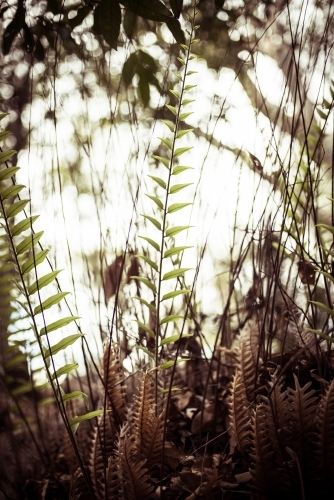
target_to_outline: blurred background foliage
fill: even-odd
[[[174,117],[164,104],[174,105],[174,96],[167,91],[174,85],[181,63],[177,58],[187,30],[188,1],[106,0],[85,2],[48,0],[2,1],[0,13],[2,19],[1,48],[1,110],[8,113],[7,124],[13,135],[6,139],[5,146],[19,150],[19,162],[30,162],[30,173],[42,197],[37,201],[44,210],[57,212],[61,220],[50,222],[50,242],[57,267],[70,266],[76,307],[78,297],[98,305],[96,323],[105,325],[105,271],[126,247],[132,255],[138,248],[136,237],[142,176],[148,153],[160,154],[156,139],[161,119],[170,120]],[[231,236],[226,242],[226,233],[218,233],[219,219],[209,235],[206,223],[198,222],[197,234],[207,235],[198,239],[196,266],[206,252],[212,261],[210,271],[204,266],[207,283],[211,280],[220,303],[225,304],[223,316],[244,301],[249,288],[257,296],[259,268],[255,272],[254,259],[264,260],[271,246],[265,238],[283,219],[277,215],[282,205],[291,226],[310,212],[313,201],[331,158],[330,134],[325,134],[325,121],[316,112],[316,106],[332,99],[329,93],[330,69],[333,62],[333,5],[326,0],[301,1],[269,0],[205,0],[198,3],[199,43],[193,46],[198,59],[198,74],[205,98],[198,92],[196,101],[197,119],[186,124],[195,130],[188,138],[203,157],[195,166],[200,168],[195,193],[199,200],[193,216],[217,217],[219,202],[239,206],[226,218]],[[289,254],[313,253],[303,243],[315,240],[305,231],[303,240],[297,238],[290,227],[287,231]],[[217,171],[223,157],[236,171],[233,188],[227,188],[234,202],[220,188],[229,173]],[[263,73],[274,75],[281,90],[273,96],[259,77],[260,65]],[[282,201],[290,186],[290,176],[300,187],[299,193],[293,192],[295,203]],[[306,179],[311,168],[314,173],[314,196],[310,196]],[[209,189],[199,192],[198,186],[211,180],[218,190],[213,195]],[[247,136],[247,126],[251,140],[240,145],[239,128]],[[118,323],[124,330],[131,331],[129,320],[122,318]],[[194,301],[194,317],[201,314],[201,306]],[[248,254],[252,243],[257,245],[256,256]],[[119,311],[131,310],[131,303],[125,302]],[[84,228],[84,235],[74,232],[81,223]],[[55,241],[63,230],[66,241]],[[269,193],[275,205],[267,204]],[[261,271],[271,273],[266,263]],[[265,196],[258,187],[265,185]],[[210,208],[211,195],[216,205]],[[67,256],[61,257],[60,246]],[[279,176],[285,167],[286,176]]]

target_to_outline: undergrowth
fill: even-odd
[[[238,152],[259,177],[259,182],[269,182],[268,196],[277,210],[263,213],[255,228],[249,222],[240,243],[235,225],[234,241],[237,252],[232,247],[228,286],[221,313],[215,318],[216,334],[209,356],[204,332],[205,318],[196,299],[196,282],[205,247],[195,269],[186,267],[192,228],[187,219],[182,220],[183,209],[192,204],[182,194],[193,183],[181,179],[195,169],[178,159],[197,146],[181,142],[195,131],[187,125],[190,104],[195,106],[196,73],[191,66],[196,57],[197,5],[192,5],[187,38],[178,58],[181,70],[175,70],[169,119],[162,120],[169,135],[160,138],[161,144],[153,158],[160,168],[148,176],[150,211],[143,209],[140,253],[128,244],[107,268],[104,278],[105,301],[115,301],[108,332],[100,332],[105,344],[97,362],[67,293],[61,289],[61,276],[42,245],[43,231],[33,231],[38,216],[31,213],[31,205],[24,186],[15,182],[19,168],[10,163],[15,150],[1,150],[0,191],[1,210],[0,285],[1,390],[0,395],[0,498],[95,499],[143,500],[157,498],[186,500],[231,498],[272,499],[300,499],[331,498],[334,485],[334,389],[332,267],[334,220],[329,220],[333,198],[323,201],[322,184],[327,174],[322,163],[325,129],[333,110],[334,82],[330,87],[330,96],[314,107],[309,123],[303,113],[303,98],[298,79],[296,86],[296,124],[291,124],[299,138],[291,137],[288,156],[282,157],[274,135],[265,160],[274,167],[270,176],[258,158],[247,151]],[[138,338],[127,336],[128,316],[138,325]],[[298,76],[299,62],[292,54],[290,63]],[[124,291],[129,284],[137,291],[128,299]],[[253,278],[246,292],[240,282]],[[195,276],[191,285],[187,282],[188,271]],[[122,361],[131,357],[132,371]],[[2,131],[0,141],[8,138],[8,131]],[[319,200],[327,206],[319,210]]]

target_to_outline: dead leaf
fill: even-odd
[[[117,290],[120,285],[123,261],[124,257],[123,255],[118,255],[114,261],[108,268],[106,273],[104,285],[105,297],[106,302],[115,295]]]
[[[315,283],[315,275],[316,267],[310,262],[302,260],[298,262],[298,274],[300,278],[302,283],[305,284],[314,285]]]
[[[258,158],[253,155],[253,154],[248,151],[248,153],[252,161],[254,169],[259,172],[262,172],[263,168],[261,163],[258,159]]]

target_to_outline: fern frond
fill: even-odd
[[[317,410],[317,397],[314,389],[309,390],[312,382],[309,382],[301,388],[298,379],[294,373],[295,389],[288,388],[288,401],[290,408],[291,439],[288,447],[296,454],[301,471],[303,484],[306,491],[310,491],[312,486],[316,467],[316,463],[314,459],[315,455],[315,429]]]
[[[119,475],[118,464],[117,458],[114,456],[109,457],[107,470],[106,473],[106,494],[108,499],[113,500],[122,500],[121,489],[121,483]],[[101,500],[104,500],[105,496],[101,496]]]
[[[163,413],[155,417],[154,388],[154,382],[150,373],[146,373],[143,378],[139,394],[134,403],[133,421],[134,433],[134,440],[137,451],[142,458],[147,460],[146,464],[149,469],[159,462],[162,448],[164,420]]]
[[[125,402],[123,382],[123,372],[117,349],[117,344],[108,342],[104,348],[103,361],[103,379],[107,396],[107,409],[111,409],[115,420],[119,426],[125,421]]]
[[[237,361],[241,379],[245,389],[246,400],[250,403],[252,403],[254,399],[254,392],[256,379],[257,367],[259,360],[258,361],[259,337],[258,332],[256,328],[250,328],[244,330],[239,337],[237,351],[238,349],[238,354]]]
[[[332,380],[328,387],[326,392],[322,397],[317,410],[317,420],[319,428],[319,440],[317,444],[317,451],[316,453],[318,461],[319,478],[321,478],[320,487],[323,491],[334,492],[334,380]]]
[[[70,500],[91,500],[91,497],[87,489],[87,486],[82,472],[80,468],[78,468],[74,474],[72,478],[71,486],[70,490],[70,494],[69,496]]]
[[[236,444],[241,452],[241,453],[245,454],[250,443],[250,421],[248,405],[245,388],[242,377],[238,369],[237,370],[232,381],[231,394],[228,402],[230,410],[230,423],[232,434]]]
[[[94,436],[92,440],[92,445],[89,463],[89,468],[90,470],[95,492],[99,497],[104,493],[104,485],[106,481],[106,470],[108,466],[108,459],[113,453],[115,448],[116,432],[117,432],[115,427],[112,415],[109,413],[101,416],[94,432]]]
[[[278,500],[282,498],[286,498],[285,481],[282,481],[282,470],[274,463],[275,455],[270,435],[271,433],[269,429],[272,423],[268,417],[265,405],[259,404],[254,412],[252,424],[252,441],[253,447],[251,455],[253,462],[253,467],[251,471],[253,482],[252,488],[262,500]]]
[[[153,486],[149,481],[148,471],[145,465],[146,460],[143,460],[138,456],[134,442],[131,437],[119,438],[117,455],[119,463],[119,470],[121,481],[121,488],[123,500],[149,500],[154,498],[153,493]]]

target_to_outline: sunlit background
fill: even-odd
[[[48,58],[31,64],[19,47],[6,58],[7,69],[0,90],[8,116],[2,123],[4,127],[16,123],[19,114],[12,104],[15,100],[15,83],[26,85],[27,101],[22,108],[23,134],[18,143],[13,136],[6,140],[6,146],[19,149],[18,164],[21,168],[17,181],[27,186],[31,200],[28,212],[41,215],[33,228],[44,231],[42,246],[49,249],[52,267],[64,270],[59,276],[60,289],[72,292],[67,298],[72,312],[80,317],[80,325],[94,354],[99,352],[109,330],[115,339],[127,335],[130,348],[137,343],[138,326],[133,320],[144,313],[133,299],[138,287],[134,281],[122,285],[116,307],[113,295],[106,305],[104,286],[106,270],[124,250],[142,254],[149,248],[141,236],[157,238],[155,228],[145,222],[142,214],[154,215],[157,209],[144,193],[162,194],[148,175],[164,176],[165,170],[152,156],[167,154],[158,137],[170,137],[170,132],[160,119],[172,119],[165,105],[176,104],[168,89],[180,89],[176,73],[180,71],[177,44],[165,24],[139,21],[131,40],[121,31],[117,51],[112,50],[91,31],[93,16],[92,12],[74,29],[69,45],[64,47],[60,38],[53,50],[46,38],[42,39]],[[230,307],[231,315],[238,299],[242,305],[254,277],[250,244],[260,240],[268,229],[274,233],[280,230],[283,212],[282,169],[286,169],[286,182],[295,178],[312,124],[323,126],[322,118],[315,112],[315,106],[332,99],[329,89],[333,59],[328,32],[333,16],[333,9],[325,2],[293,0],[286,8],[280,2],[246,5],[241,1],[228,0],[216,12],[210,6],[212,2],[202,2],[198,18],[200,42],[193,47],[198,59],[191,61],[190,70],[198,72],[187,78],[187,83],[197,85],[188,95],[195,101],[186,108],[194,113],[186,119],[186,128],[195,129],[179,141],[179,145],[193,148],[180,159],[180,164],[193,167],[180,175],[178,182],[193,184],[173,197],[173,201],[192,203],[187,208],[170,217],[169,222],[192,227],[176,237],[177,244],[193,246],[184,253],[182,266],[192,268],[186,275],[186,285],[194,288],[193,301],[202,320],[203,332],[212,344],[216,335],[217,321],[227,303],[231,278],[239,257],[245,255]],[[330,118],[325,130],[318,189],[324,216],[329,222],[330,206],[326,197],[331,195],[329,168],[334,120]],[[139,75],[135,70],[135,57],[139,50],[150,56]],[[66,1],[63,6],[75,17],[79,3]],[[286,239],[287,253],[296,252],[293,240]],[[151,71],[155,79],[144,83],[145,71]],[[46,317],[52,321],[59,311],[51,309]],[[154,296],[142,289],[143,296],[150,302]],[[181,16],[181,26],[185,30],[190,24]],[[141,273],[152,277],[143,263]],[[303,286],[299,282],[297,293],[304,294]],[[211,31],[206,28],[210,10]],[[314,235],[308,234],[311,246]]]

